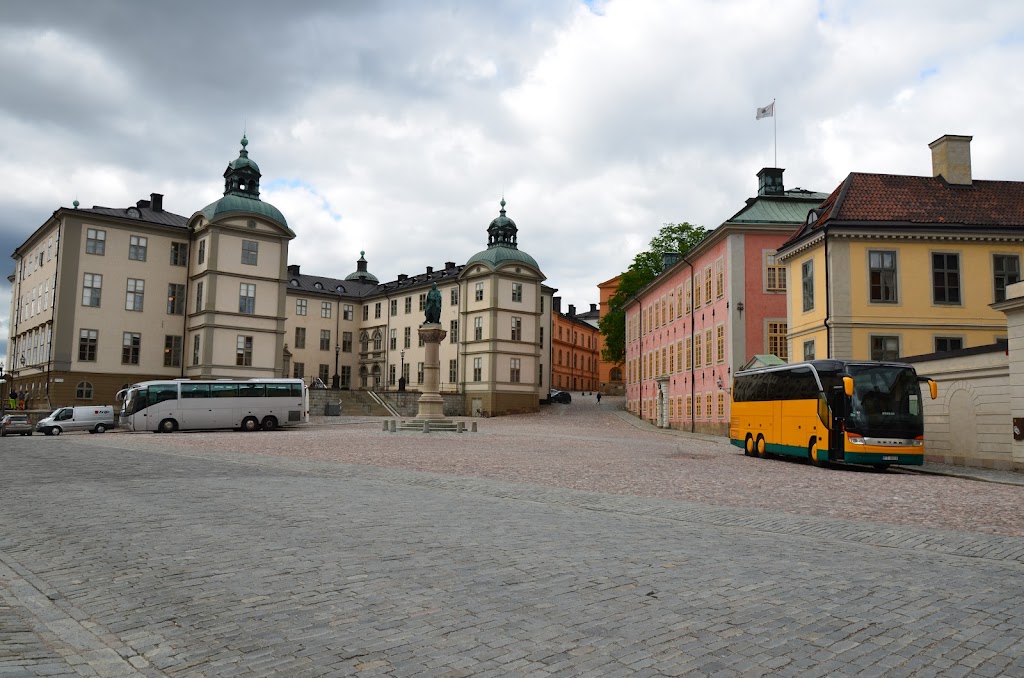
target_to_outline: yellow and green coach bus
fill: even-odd
[[[870,465],[885,470],[890,464],[922,465],[924,456],[923,406],[920,382],[927,382],[932,400],[937,396],[935,381],[917,375],[913,367],[904,363],[843,360],[814,360],[800,363],[747,370],[736,373],[733,381],[730,435],[731,442],[750,456],[783,455],[809,459],[813,462],[833,462]]]

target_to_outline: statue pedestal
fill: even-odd
[[[439,393],[439,381],[440,368],[439,345],[448,334],[438,323],[424,323],[418,329],[419,337],[423,341],[425,349],[424,374],[424,382],[418,408],[417,419],[444,419],[444,402]]]

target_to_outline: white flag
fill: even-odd
[[[774,117],[774,101],[767,106],[756,109],[756,120],[759,120],[763,118],[770,117]]]

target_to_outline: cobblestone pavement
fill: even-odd
[[[1024,488],[948,477],[822,469],[798,463],[749,459],[721,441],[646,431],[615,415],[614,404],[577,398],[573,405],[547,407],[541,414],[481,421],[479,434],[388,434],[377,420],[340,419],[299,430],[265,433],[108,434],[6,439],[0,446],[0,676],[254,676],[357,675],[420,676],[595,675],[624,676],[1024,675],[1024,542],[1019,511]]]

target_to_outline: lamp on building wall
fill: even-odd
[[[336,343],[335,360],[335,367],[334,374],[332,380],[332,389],[339,389],[340,385],[339,366],[340,345]]]

